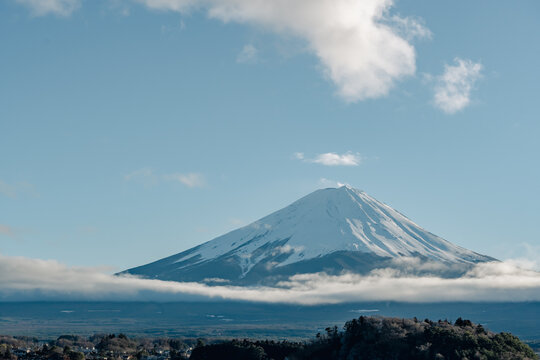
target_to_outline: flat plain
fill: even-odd
[[[495,332],[510,332],[527,341],[540,340],[540,330],[537,325],[540,314],[540,302],[516,303],[435,303],[421,304],[389,302],[355,303],[309,306],[236,302],[1,302],[0,307],[0,335],[25,335],[48,339],[64,334],[123,333],[134,336],[194,338],[199,337],[225,338],[238,337],[284,339],[295,340],[311,338],[318,332],[330,326],[342,326],[344,322],[362,315],[371,315],[438,320],[443,319],[454,320],[460,317],[472,320]]]

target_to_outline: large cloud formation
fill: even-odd
[[[431,33],[416,20],[390,15],[389,11],[393,5],[393,0],[196,0],[135,0],[152,9],[185,13],[202,10],[207,12],[208,16],[226,22],[233,22],[255,26],[280,34],[298,37],[306,42],[308,50],[317,56],[325,74],[337,87],[339,95],[352,102],[386,95],[397,80],[414,74],[416,69],[415,64],[415,50],[409,41],[414,37],[428,37]]]
[[[234,22],[260,28],[276,34],[300,39],[305,43],[306,49],[318,58],[324,75],[336,85],[338,94],[348,102],[352,102],[385,96],[400,79],[414,75],[416,71],[416,53],[411,41],[415,37],[431,37],[430,31],[417,20],[410,17],[403,17],[389,13],[394,4],[393,0],[188,0],[130,0],[155,10],[183,13],[204,12],[210,17],[227,23]],[[35,16],[54,14],[61,16],[68,16],[82,5],[82,0],[14,0],[28,7]],[[247,58],[244,53],[238,60],[253,59],[254,49],[248,47]]]
[[[432,302],[447,301],[540,301],[540,273],[529,270],[524,270],[510,263],[498,262],[479,264],[462,277],[449,279],[436,276],[417,276],[390,269],[380,269],[365,276],[353,274],[345,274],[334,276],[321,273],[297,275],[275,287],[245,287],[221,285],[213,286],[197,283],[163,281],[110,275],[97,268],[68,267],[55,261],[4,256],[0,254],[0,298],[11,299],[23,296],[56,297],[80,299],[104,299],[123,298],[132,300],[149,293],[180,299],[184,296],[198,296],[231,300],[240,300],[275,303],[326,304],[345,302],[378,301]],[[408,261],[408,267],[423,266],[412,259]]]

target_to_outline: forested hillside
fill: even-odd
[[[291,360],[346,359],[394,359],[446,359],[450,360],[475,359],[539,359],[531,348],[509,333],[493,333],[467,320],[457,319],[454,324],[447,321],[434,322],[429,320],[405,319],[374,317],[361,317],[346,323],[342,332],[337,327],[327,328],[325,334],[317,334],[316,340],[303,344],[299,343],[239,340],[196,347],[193,351],[191,359],[198,360],[224,359],[223,354],[227,354],[232,359],[258,360],[269,359],[281,360],[286,358]]]

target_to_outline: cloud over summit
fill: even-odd
[[[295,159],[300,160],[306,162],[319,164],[327,166],[359,166],[363,159],[360,153],[354,153],[350,151],[342,154],[331,152],[318,154],[312,158],[306,158],[304,153],[300,152],[294,153],[293,156]]]

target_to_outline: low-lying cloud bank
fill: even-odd
[[[135,300],[140,299],[143,294],[153,293],[165,296],[170,300],[172,296],[196,296],[217,299],[280,303],[315,304],[370,301],[440,302],[457,301],[540,301],[540,272],[522,269],[510,262],[496,262],[480,264],[476,266],[460,278],[443,278],[436,276],[415,276],[392,269],[379,269],[367,275],[347,274],[332,276],[323,273],[296,275],[275,287],[244,287],[221,285],[214,286],[198,283],[163,281],[111,275],[98,268],[69,267],[53,260],[43,260],[20,257],[11,257],[0,255],[0,299],[10,299],[27,296],[50,298],[66,297],[72,299],[100,300],[121,298]]]

